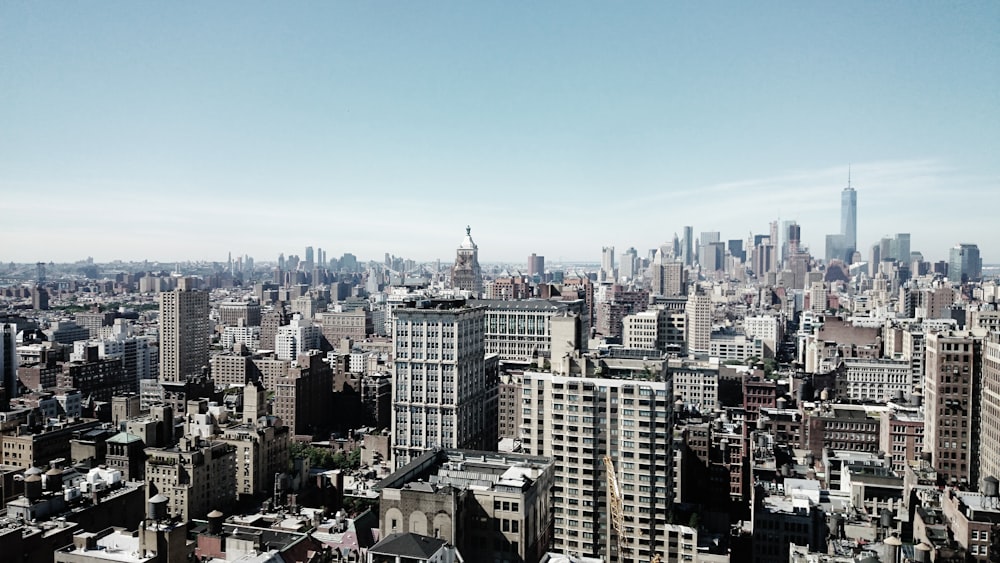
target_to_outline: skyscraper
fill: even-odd
[[[896,242],[896,254],[895,258],[902,264],[909,265],[911,252],[911,235],[908,233],[897,233],[895,240]]]
[[[924,450],[932,454],[932,461],[938,473],[938,478],[952,485],[978,486],[980,465],[979,454],[980,438],[982,367],[982,356],[985,330],[936,332],[928,334],[925,341],[925,377],[924,381],[925,413]]]
[[[686,333],[685,337],[688,354],[708,355],[710,351],[710,341],[712,329],[712,309],[711,298],[700,291],[688,296],[685,308],[686,326]]]
[[[5,400],[4,407],[9,399],[18,396],[18,382],[16,373],[18,361],[16,350],[16,337],[17,329],[15,324],[9,323],[4,323],[0,325],[0,383],[3,387]]]
[[[483,291],[481,270],[478,260],[478,247],[471,237],[471,227],[466,227],[466,235],[456,252],[456,260],[452,269],[452,288],[471,292],[475,297],[479,297]]]
[[[849,185],[842,191],[841,206],[841,235],[843,236],[844,252],[844,259],[849,263],[852,255],[857,249],[857,196],[856,192],[850,185],[850,180]]]
[[[615,267],[615,250],[613,246],[608,247],[602,247],[602,253],[601,270],[603,271],[607,279],[614,279],[615,277],[614,271]]]
[[[655,366],[647,381],[526,372],[523,376],[521,393],[523,413],[519,434],[526,453],[554,458],[557,484],[553,488],[555,523],[553,549],[563,552],[573,552],[611,562],[650,561],[655,553],[668,554],[676,551],[666,530],[673,505],[674,471],[672,410],[674,393],[672,380],[665,366]],[[619,553],[610,511],[607,473],[613,469],[602,461],[609,455],[616,478],[624,492],[621,496],[622,526],[633,533],[620,539],[625,553]]]
[[[794,221],[783,221],[783,228],[784,240],[782,244],[781,260],[784,264],[790,259],[791,255],[797,253],[800,244],[801,230],[800,226]]]
[[[437,447],[494,450],[497,442],[497,426],[498,374],[489,375],[485,360],[485,307],[467,307],[462,300],[431,302],[425,308],[396,309],[393,333],[396,357],[393,367],[393,411],[392,418],[393,456],[396,467],[401,467],[429,449]]]
[[[978,246],[976,244],[962,243],[954,247],[950,250],[948,271],[948,280],[954,283],[964,283],[970,281],[975,281],[982,278],[982,262]]]
[[[539,256],[533,253],[529,257],[527,267],[529,276],[544,276],[544,256]]]
[[[160,294],[160,381],[173,383],[186,381],[190,377],[200,375],[203,367],[209,365],[209,347],[210,331],[208,293],[193,289],[193,279],[185,278],[180,280],[178,289]]]
[[[714,270],[719,269],[716,263],[717,262],[715,254],[717,250],[711,245],[722,240],[719,231],[714,232],[702,232],[699,240],[698,257],[698,262],[703,269]]]
[[[682,261],[685,266],[692,266],[694,259],[693,253],[694,253],[693,226],[684,226],[683,235]]]

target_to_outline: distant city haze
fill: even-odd
[[[8,2],[0,4],[0,61],[0,261],[213,260],[248,255],[263,263],[311,246],[379,261],[386,252],[418,261],[451,260],[466,225],[471,225],[481,263],[525,263],[533,251],[551,263],[601,260],[601,247],[636,248],[642,257],[691,225],[694,233],[719,231],[723,241],[768,233],[771,221],[796,221],[812,255],[823,256],[825,235],[841,232],[841,193],[850,178],[857,197],[857,249],[864,254],[885,235],[911,233],[910,247],[929,261],[945,260],[958,243],[977,243],[984,263],[999,263],[1000,235],[993,220],[1000,195],[1000,59],[1000,2],[963,3],[712,4],[434,3],[403,5],[306,1],[289,5],[224,2],[160,5],[113,2],[94,5]]]

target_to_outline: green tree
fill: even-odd
[[[350,452],[347,457],[348,461],[348,468],[353,470],[359,468],[361,464],[361,452],[360,447],[359,449],[355,449]]]
[[[348,460],[346,455],[342,451],[338,451],[338,452],[332,455],[331,462],[333,468],[342,469],[348,469]]]

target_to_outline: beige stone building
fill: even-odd
[[[228,510],[236,500],[236,450],[232,444],[219,441],[203,441],[189,437],[183,437],[174,448],[148,448],[145,474],[147,503],[149,498],[159,494],[167,497],[169,514],[186,521],[196,518],[203,518],[212,510]]]

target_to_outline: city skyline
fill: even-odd
[[[963,241],[978,244],[988,264],[1000,246],[988,206],[1000,184],[1000,110],[995,103],[1000,40],[991,25],[1000,15],[997,3],[975,2],[957,6],[849,3],[835,6],[635,5],[627,7],[437,5],[394,10],[365,5],[305,3],[294,7],[224,3],[170,8],[119,3],[100,13],[79,5],[4,4],[0,11],[9,27],[0,37],[0,56],[9,63],[0,80],[6,103],[0,106],[0,215],[1,261],[142,260],[217,260],[231,251],[265,260],[312,245],[376,260],[386,251],[419,261],[448,260],[470,224],[484,263],[521,262],[533,251],[553,261],[598,261],[601,246],[655,248],[693,224],[695,233],[720,229],[724,240],[765,232],[772,220],[796,220],[813,255],[822,255],[824,235],[839,232],[839,193],[846,186],[849,166],[858,198],[858,247],[862,252],[884,235],[907,231],[928,260],[947,260],[949,248]]]

